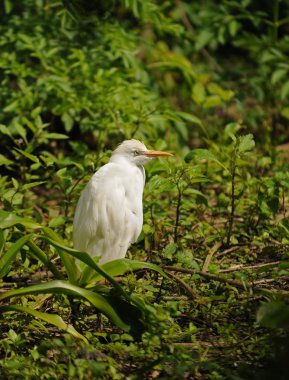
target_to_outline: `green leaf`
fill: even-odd
[[[5,242],[5,238],[4,233],[2,229],[0,229],[0,252],[1,252]]]
[[[255,145],[255,142],[252,134],[247,134],[247,135],[239,137],[239,145],[238,147],[239,153],[243,153],[249,151],[253,149]]]
[[[287,119],[289,119],[289,107],[284,107],[281,111],[281,115]]]
[[[288,74],[288,70],[286,69],[279,69],[275,71],[274,71],[271,78],[271,82],[272,84],[276,84],[278,82],[284,77]]]
[[[196,104],[200,105],[201,104],[205,101],[206,97],[206,93],[204,85],[200,82],[198,82],[193,86],[192,97]]]
[[[8,136],[12,138],[12,135],[8,127],[2,124],[0,124],[0,133],[1,133]]]
[[[176,112],[176,115],[180,116],[183,119],[191,122],[198,125],[202,126],[202,121],[197,117],[195,115],[184,112]]]
[[[74,123],[74,119],[71,117],[69,113],[65,112],[61,117],[61,119],[64,124],[65,130],[66,132],[70,132],[72,129]]]
[[[29,153],[18,148],[15,148],[16,152],[17,151],[27,158],[35,163],[39,163],[39,160],[37,156],[36,158],[36,156]]]
[[[128,272],[133,272],[137,270],[144,269],[148,269],[157,272],[164,277],[169,278],[165,273],[160,267],[156,265],[151,263],[132,260],[126,259],[118,259],[105,263],[102,267],[106,273],[113,277],[123,275]],[[95,282],[100,280],[104,278],[103,275],[94,271],[93,268],[87,267],[84,270],[80,279],[80,284],[86,284],[90,282]]]
[[[53,230],[48,227],[43,227],[43,233],[47,236],[40,236],[40,238],[44,238],[48,237],[48,241],[55,247],[64,265],[69,281],[74,284],[77,284],[78,274],[78,270],[75,262],[71,256],[66,253],[68,248],[64,246],[63,241]]]
[[[281,89],[281,100],[284,101],[287,97],[289,93],[289,81],[287,81],[286,83],[285,81],[285,85],[284,83]]]
[[[31,234],[24,236],[19,239],[14,243],[11,246],[8,250],[8,251],[3,254],[0,260],[0,278],[2,278],[9,272],[11,265],[20,249],[32,238],[32,234]]]
[[[34,187],[38,186],[44,183],[47,183],[47,181],[38,181],[34,182],[28,183],[22,186],[23,191],[24,190]]]
[[[35,258],[42,262],[54,275],[57,279],[64,279],[64,277],[61,272],[59,272],[56,266],[50,261],[48,257],[43,250],[40,249],[34,242],[30,241],[28,241],[27,244],[31,250],[27,253],[31,253],[34,258]]]
[[[217,159],[217,158],[210,150],[206,149],[194,149],[186,155],[185,160],[187,162],[191,161],[193,159],[199,160],[203,160],[214,161],[215,162],[227,171],[229,170]]]
[[[12,161],[4,156],[5,155],[0,154],[0,166],[4,165],[7,166],[13,164],[13,161]]]
[[[173,258],[173,254],[177,251],[177,244],[173,243],[169,243],[165,248],[163,252],[163,256],[166,258],[171,260]]]
[[[212,40],[215,38],[214,33],[209,30],[204,29],[197,35],[195,47],[197,51],[202,49],[204,47]]]
[[[27,287],[19,289],[11,290],[0,294],[0,299],[5,299],[13,297],[17,297],[29,294],[61,294],[74,296],[79,297],[85,299],[89,302],[95,307],[103,313],[116,325],[125,331],[129,332],[132,328],[122,320],[109,301],[109,297],[105,297],[90,290],[85,289],[74,285],[70,283],[65,281],[58,280],[45,283],[34,285]]]
[[[236,20],[232,20],[229,24],[228,26],[229,28],[229,32],[232,37],[235,37],[237,33],[241,26]]]
[[[46,138],[51,139],[68,139],[69,137],[67,135],[58,133],[47,133],[43,136]]]
[[[17,305],[7,305],[9,306],[4,306],[0,307],[0,312],[4,313],[7,312],[13,311],[18,312],[29,314],[44,321],[57,327],[58,328],[63,330],[75,337],[82,340],[86,343],[88,343],[87,339],[75,329],[72,325],[66,324],[62,318],[58,315],[54,314],[50,314],[38,311],[31,308]]]
[[[125,298],[129,300],[129,296],[115,280],[99,266],[95,263],[93,259],[85,252],[78,251],[72,248],[67,247],[52,238],[53,235],[50,232],[50,236],[48,237],[40,235],[38,237],[47,241],[52,245],[68,253],[72,256],[83,262],[94,269],[94,270],[102,276],[112,284],[120,294],[122,294]],[[52,230],[45,228],[44,227],[44,232],[47,232],[47,230]],[[76,269],[74,275],[76,275],[77,271]],[[75,268],[76,266],[74,262]],[[72,271],[72,268],[68,268],[71,269]]]
[[[206,108],[213,108],[221,105],[222,102],[220,96],[218,95],[209,95],[211,96],[207,96],[203,104],[203,107]]]
[[[190,123],[196,124],[201,127],[201,128],[208,138],[208,132],[206,128],[200,119],[194,115],[186,112],[176,112],[176,115],[187,121],[192,122]]]
[[[13,213],[2,210],[0,210],[0,228],[4,229],[7,228],[11,227],[17,224],[20,224],[26,227],[34,229],[41,228],[42,228],[41,225],[40,225],[36,223],[32,220],[27,218],[23,218],[18,216]]]

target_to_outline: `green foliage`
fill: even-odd
[[[286,357],[288,334],[288,196],[289,182],[287,157],[289,107],[288,62],[288,3],[283,0],[258,2],[254,0],[193,2],[189,1],[121,0],[89,2],[82,0],[6,0],[1,4],[0,121],[0,220],[1,336],[0,350],[1,376],[6,379],[24,378],[117,379],[130,378],[193,379],[266,378],[260,370],[269,362],[275,377],[282,374],[282,357]],[[107,162],[112,150],[121,140],[135,137],[156,149],[169,149],[175,153],[174,159],[155,161],[147,167],[147,182],[144,194],[144,227],[138,242],[129,249],[128,258],[100,266],[85,253],[71,249],[72,223],[76,201],[83,187],[94,171]],[[278,338],[282,342],[279,356]]]

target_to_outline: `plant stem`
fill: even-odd
[[[236,150],[234,150],[231,167],[231,209],[229,217],[229,225],[228,229],[226,245],[230,245],[231,236],[235,212],[235,184],[236,164]]]
[[[179,186],[177,183],[178,196],[177,201],[176,214],[174,230],[174,242],[176,243],[178,239],[178,231],[179,223],[180,213],[180,209],[182,198],[182,194]]]

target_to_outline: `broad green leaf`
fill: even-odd
[[[34,309],[27,307],[16,305],[7,305],[9,306],[4,306],[0,307],[0,313],[11,312],[19,312],[29,314],[44,321],[57,327],[58,328],[63,330],[75,337],[82,340],[86,343],[88,343],[87,339],[75,329],[72,325],[68,324],[66,324],[62,318],[58,315],[54,314],[50,314],[38,311]]]
[[[107,273],[111,276],[119,276],[124,274],[128,272],[131,272],[142,269],[148,269],[157,272],[163,276],[163,277],[168,278],[168,277],[160,267],[156,265],[151,263],[132,260],[126,259],[118,259],[105,263],[102,267],[105,271]],[[90,282],[95,282],[100,280],[104,278],[102,274],[96,273],[94,269],[90,267],[86,267],[84,270],[80,279],[80,284],[84,285]]]
[[[252,134],[246,134],[248,135],[240,136],[239,139],[239,145],[238,147],[239,153],[243,153],[249,151],[253,149],[255,145],[255,142]]]
[[[28,245],[30,249],[33,256],[44,264],[54,275],[57,279],[64,279],[64,277],[62,274],[57,268],[50,260],[43,250],[40,249],[34,242],[30,241],[28,241],[27,245]]]
[[[24,226],[29,228],[36,229],[42,228],[41,225],[40,225],[36,223],[32,220],[27,218],[24,218],[20,217],[13,213],[2,210],[0,210],[0,228],[4,229],[7,228],[11,227],[17,224],[20,224]]]
[[[66,247],[65,245],[61,244],[55,240],[52,239],[50,235],[49,237],[39,235],[38,237],[47,241],[52,245],[57,248],[59,248],[74,257],[83,262],[92,268],[98,273],[111,283],[119,293],[120,294],[122,294],[125,298],[129,300],[129,296],[122,288],[113,278],[113,277],[104,271],[101,267],[97,265],[91,257],[85,252],[78,251],[72,248]],[[77,270],[76,269],[75,276],[77,272]],[[74,263],[74,264],[76,268],[76,264]]]
[[[64,265],[69,281],[74,284],[77,284],[78,280],[78,270],[75,262],[73,258],[69,255],[67,255],[67,251],[66,250],[61,247],[63,247],[68,248],[64,246],[63,241],[53,230],[48,227],[45,227],[42,229],[44,234],[48,237],[50,243],[55,246],[60,257]],[[41,235],[40,238],[44,238]]]
[[[53,281],[36,285],[30,286],[24,288],[12,290],[0,294],[0,299],[5,299],[13,297],[17,297],[30,294],[61,294],[74,296],[79,297],[85,299],[91,303],[95,307],[107,316],[112,322],[125,331],[130,331],[131,327],[124,322],[123,321],[113,307],[109,302],[108,299],[101,295],[92,291],[74,285],[68,282],[64,281],[56,280],[58,281]]]
[[[190,152],[189,152],[185,158],[185,161],[188,162],[192,160],[193,159],[199,160],[203,160],[214,161],[215,162],[227,171],[229,170],[217,159],[217,158],[210,150],[206,149],[195,149]]]
[[[32,234],[31,234],[24,236],[19,239],[14,243],[11,246],[8,250],[8,251],[4,253],[1,257],[0,262],[0,278],[4,277],[9,271],[12,263],[14,260],[17,254],[24,245],[32,238]]]

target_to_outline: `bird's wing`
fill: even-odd
[[[93,256],[106,256],[105,262],[116,258],[124,257],[129,244],[137,239],[142,227],[142,209],[141,202],[142,190],[140,194],[140,201],[133,196],[127,189],[133,190],[133,185],[123,172],[121,167],[114,163],[108,163],[95,173],[85,189],[82,193],[77,206],[74,221],[74,246],[76,249],[86,251]]]

